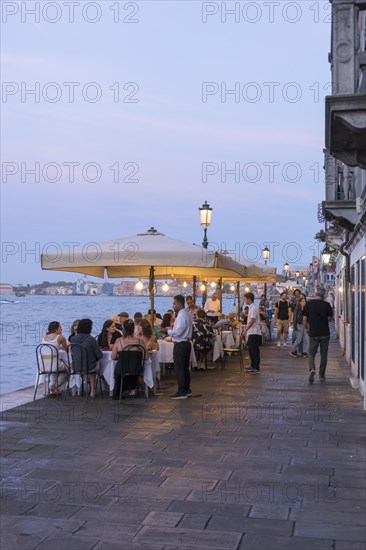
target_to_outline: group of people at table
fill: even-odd
[[[126,311],[114,316],[104,322],[101,332],[96,338],[91,335],[93,323],[90,319],[75,320],[71,326],[68,338],[63,335],[61,323],[54,320],[50,323],[41,343],[54,346],[59,352],[71,350],[73,363],[73,372],[80,373],[82,369],[80,353],[72,353],[74,343],[87,349],[87,356],[90,397],[96,397],[96,375],[99,369],[99,362],[103,355],[103,351],[111,351],[111,360],[116,361],[119,353],[128,346],[142,346],[146,359],[159,350],[161,340],[174,343],[173,353],[174,369],[177,379],[179,396],[189,394],[190,390],[189,383],[190,358],[192,343],[199,370],[205,369],[205,354],[212,345],[218,329],[225,330],[241,329],[242,325],[232,313],[227,316],[220,313],[220,302],[216,293],[206,302],[203,310],[194,303],[192,296],[185,298],[179,295],[174,298],[173,307],[162,316],[151,310],[145,316],[137,311],[132,320]],[[68,363],[59,357],[58,372],[51,372],[49,384],[49,396],[57,396],[65,389],[69,368]],[[125,378],[123,388],[132,397],[137,395],[138,376],[131,375]],[[117,399],[117,391],[112,395]]]

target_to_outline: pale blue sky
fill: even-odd
[[[327,1],[269,2],[274,8],[274,21],[270,23],[268,2],[240,2],[241,8],[255,3],[262,17],[255,23],[246,22],[242,14],[238,23],[230,16],[222,23],[220,12],[202,21],[203,2],[119,2],[121,19],[137,7],[136,23],[114,23],[111,8],[117,2],[97,2],[102,17],[95,25],[83,20],[81,8],[89,2],[80,2],[75,9],[75,23],[68,23],[68,12],[63,2],[58,2],[61,20],[53,24],[44,19],[55,17],[55,10],[40,15],[40,22],[21,12],[25,4],[29,7],[35,2],[18,2],[19,12],[2,18],[3,88],[19,87],[19,92],[2,97],[2,282],[19,283],[64,279],[74,280],[77,275],[41,271],[37,256],[25,253],[31,249],[41,250],[48,243],[104,241],[141,232],[152,225],[173,238],[199,243],[203,240],[197,209],[206,199],[214,209],[208,240],[225,245],[231,251],[239,241],[241,251],[249,241],[263,246],[268,242],[279,242],[270,264],[280,268],[296,254],[295,248],[288,249],[289,255],[281,253],[286,244],[295,241],[303,254],[298,263],[310,263],[315,233],[321,228],[316,217],[317,204],[323,199],[324,94],[329,93],[330,68],[327,59],[330,43],[329,5]],[[254,163],[263,173],[256,183],[253,170],[248,168],[246,181],[235,182],[232,175],[222,184],[219,173],[202,182],[202,164],[207,162],[232,168],[238,162],[241,168]],[[43,179],[38,183],[20,166],[31,167],[37,161],[42,169],[48,163],[58,163],[62,169],[61,180],[53,184]],[[202,82],[212,82],[231,90],[237,82],[243,94],[238,102],[229,94],[223,102],[218,93],[202,101]],[[67,163],[98,163],[102,171],[100,181],[93,183],[85,181],[80,168],[75,167],[75,181],[70,183]],[[81,88],[94,81],[103,94],[95,104],[82,99]],[[301,167],[300,181],[292,183],[284,179],[282,171],[289,162]],[[108,88],[120,82],[121,98],[135,91],[136,103],[114,102],[114,92]],[[41,94],[38,104],[30,95],[22,102],[21,87],[33,88],[36,81],[40,84]],[[289,94],[301,89],[301,98],[296,104],[285,100],[282,95],[289,83],[297,84],[288,88]],[[46,85],[55,81],[62,95],[58,102],[53,103],[42,98],[42,89],[50,99],[57,89]],[[134,184],[122,181],[135,165],[127,163],[136,163],[138,167]],[[69,103],[66,82],[76,82],[74,103]],[[121,182],[114,183],[111,167],[117,162],[121,167]],[[6,179],[3,173],[15,166],[3,163],[15,163],[20,170]],[[280,163],[274,169],[274,181],[269,181],[268,163]],[[257,103],[249,102],[254,90],[261,90],[262,96]],[[275,83],[273,103],[269,100],[269,82]],[[212,9],[221,7],[221,2],[210,2]],[[247,11],[247,19],[254,19],[255,11]],[[290,169],[287,179],[295,179],[295,172]],[[297,22],[286,22],[297,15],[301,16]],[[56,174],[51,168],[46,180]],[[314,8],[319,8],[320,22]]]

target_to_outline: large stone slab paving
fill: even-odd
[[[308,385],[306,362],[289,357],[288,351],[269,346],[262,347],[262,373],[255,377],[241,373],[235,360],[228,362],[225,370],[192,374],[192,388],[197,397],[178,402],[171,401],[168,396],[175,391],[174,377],[168,378],[166,384],[171,385],[159,398],[124,400],[121,405],[106,398],[88,402],[77,397],[59,401],[44,399],[12,409],[5,407],[1,426],[3,443],[2,476],[2,550],[55,550],[67,548],[71,550],[129,550],[146,548],[150,550],[229,549],[301,549],[364,550],[365,535],[361,521],[366,509],[365,489],[364,416],[361,396],[348,384],[349,371],[336,347],[332,343],[326,384]]]

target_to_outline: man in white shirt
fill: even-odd
[[[249,307],[248,314],[248,321],[243,334],[244,339],[247,335],[248,348],[251,364],[249,368],[245,369],[245,372],[252,374],[259,374],[260,370],[260,347],[262,340],[259,311],[257,307],[254,303],[254,297],[253,293],[249,292],[244,295],[246,303]]]
[[[192,327],[192,316],[185,308],[185,298],[181,295],[174,296],[173,307],[177,316],[175,320],[173,329],[160,329],[170,335],[174,344],[173,357],[175,374],[177,379],[178,387],[177,393],[170,397],[173,399],[186,399],[192,396],[192,392],[190,388],[190,361],[191,349]]]
[[[186,305],[187,303],[186,311],[187,311],[191,314],[192,318],[192,320],[195,320],[197,317],[197,312],[198,312],[200,308],[194,303],[192,296],[187,296],[186,299]]]
[[[204,306],[204,310],[207,316],[207,319],[211,321],[215,324],[217,323],[219,318],[219,314],[221,310],[221,305],[219,300],[218,299],[218,293],[213,293],[212,298],[206,301]]]

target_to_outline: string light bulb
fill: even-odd
[[[143,290],[144,287],[142,281],[139,279],[135,285],[135,289],[139,291],[142,290]]]
[[[167,292],[169,290],[169,286],[166,280],[165,282],[162,286],[162,290],[163,292]]]

